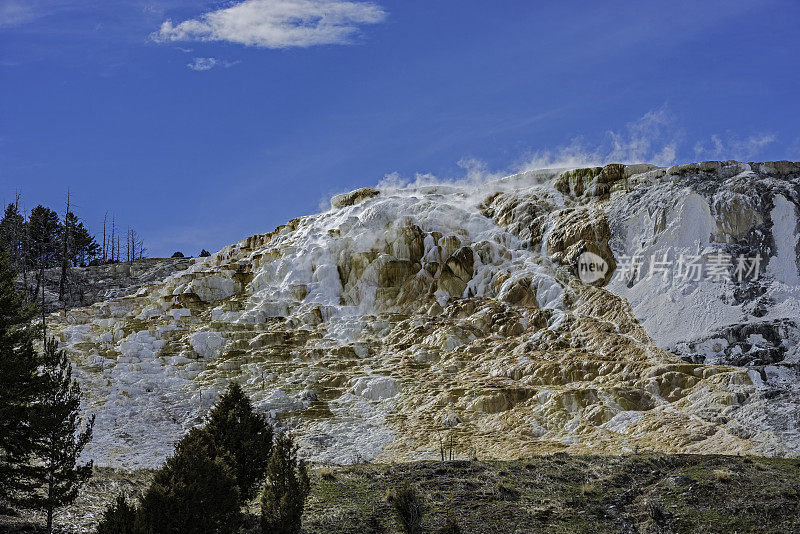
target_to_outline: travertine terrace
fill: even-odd
[[[800,198],[800,164],[740,162],[702,162],[667,168],[644,165],[615,165],[586,169],[532,171],[486,182],[367,188],[333,198],[329,211],[293,220],[267,234],[252,236],[134,294],[50,316],[50,324],[70,353],[87,396],[86,409],[98,415],[90,456],[103,465],[156,466],[168,455],[175,440],[199,421],[229,380],[239,380],[261,411],[299,435],[303,454],[310,460],[340,462],[438,457],[440,439],[453,439],[458,457],[514,458],[550,451],[616,453],[638,450],[796,455],[800,452],[798,379],[800,296],[797,229]],[[651,257],[692,255],[703,265],[719,254],[762,256],[757,279],[683,279],[668,271],[649,276]],[[578,279],[574,262],[587,250],[601,257],[610,266],[606,277],[591,286]],[[620,276],[627,257],[643,257],[639,278]]]

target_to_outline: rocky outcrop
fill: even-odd
[[[587,208],[568,208],[554,212],[551,221],[552,231],[548,233],[545,245],[548,256],[555,262],[564,267],[574,276],[578,276],[578,259],[585,252],[590,252],[599,256],[606,264],[605,276],[599,281],[603,286],[610,281],[616,269],[616,263],[612,252],[609,246],[610,232],[607,218],[602,210]]]
[[[351,192],[334,196],[331,200],[331,206],[334,208],[340,208],[354,205],[362,201],[376,196],[380,193],[377,189],[371,188],[362,188]]]

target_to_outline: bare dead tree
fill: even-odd
[[[107,240],[106,227],[108,214],[107,210],[104,215],[103,226],[103,236],[102,255],[103,257],[102,262],[105,263],[107,262]]]
[[[138,259],[142,259],[144,256],[145,248],[142,240],[137,231],[133,228],[128,227],[128,240],[127,244],[128,254],[128,259],[129,263]]]
[[[67,281],[67,274],[69,267],[69,260],[70,222],[70,192],[68,188],[67,192],[66,209],[64,215],[64,225],[62,241],[61,268],[61,275],[59,285],[59,301],[62,301],[66,310],[65,292],[65,288]]]
[[[30,252],[29,225],[25,224],[22,230],[24,234],[22,237],[23,238],[22,263],[22,267],[24,290],[24,294],[26,301],[29,299],[28,274],[28,268],[30,260]],[[27,213],[23,213],[23,221],[28,218]],[[35,303],[36,297],[34,293],[33,300]]]
[[[111,242],[111,256],[110,261],[113,263],[115,260],[115,236],[116,232],[115,219],[115,215],[112,214],[112,219],[111,234],[110,238]]]
[[[137,245],[138,253],[138,259],[141,259],[140,260],[144,258],[144,254],[147,250],[145,246],[144,247],[144,243],[143,239],[139,238]]]

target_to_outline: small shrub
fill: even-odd
[[[135,527],[137,508],[128,502],[124,494],[120,494],[114,503],[109,506],[104,513],[103,518],[97,528],[96,534],[138,534]]]
[[[386,530],[381,521],[376,513],[372,513],[367,520],[365,530],[366,534],[385,534]]]
[[[208,257],[212,254],[210,252],[205,249],[202,249],[199,255],[199,257]]]
[[[725,469],[718,469],[714,471],[715,479],[719,482],[728,482],[730,479],[732,474],[729,470]]]
[[[388,493],[388,498],[393,506],[396,517],[402,528],[406,534],[420,534],[422,531],[422,524],[423,506],[420,498],[413,487],[405,482],[401,487]]]
[[[437,531],[437,534],[461,534],[462,530],[455,519],[451,517],[444,526]]]
[[[512,488],[503,484],[502,482],[498,482],[494,489],[495,494],[500,498],[506,500],[517,500],[519,497],[519,492]]]
[[[173,253],[172,258],[183,258],[185,257],[183,253],[179,251],[177,251]]]
[[[580,490],[581,494],[585,496],[594,495],[598,493],[599,491],[596,485],[591,483],[585,483],[580,486]]]
[[[299,534],[305,502],[310,490],[310,483],[306,466],[303,461],[297,459],[297,447],[288,433],[281,433],[275,440],[273,451],[266,468],[266,481],[261,504],[261,513],[262,533],[267,534]]]
[[[672,532],[671,523],[672,525],[672,514],[665,511],[663,503],[656,500],[652,500],[647,503],[647,511],[650,517],[657,527],[657,532]]]
[[[323,480],[330,481],[335,481],[336,477],[334,472],[332,468],[327,467],[323,467],[318,470],[318,474]]]

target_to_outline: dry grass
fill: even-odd
[[[328,467],[323,467],[316,470],[317,475],[322,479],[328,481],[335,481],[336,479],[335,472],[332,468]]]
[[[731,478],[732,474],[730,470],[724,469],[714,469],[714,475],[715,479],[719,482],[728,482]]]

